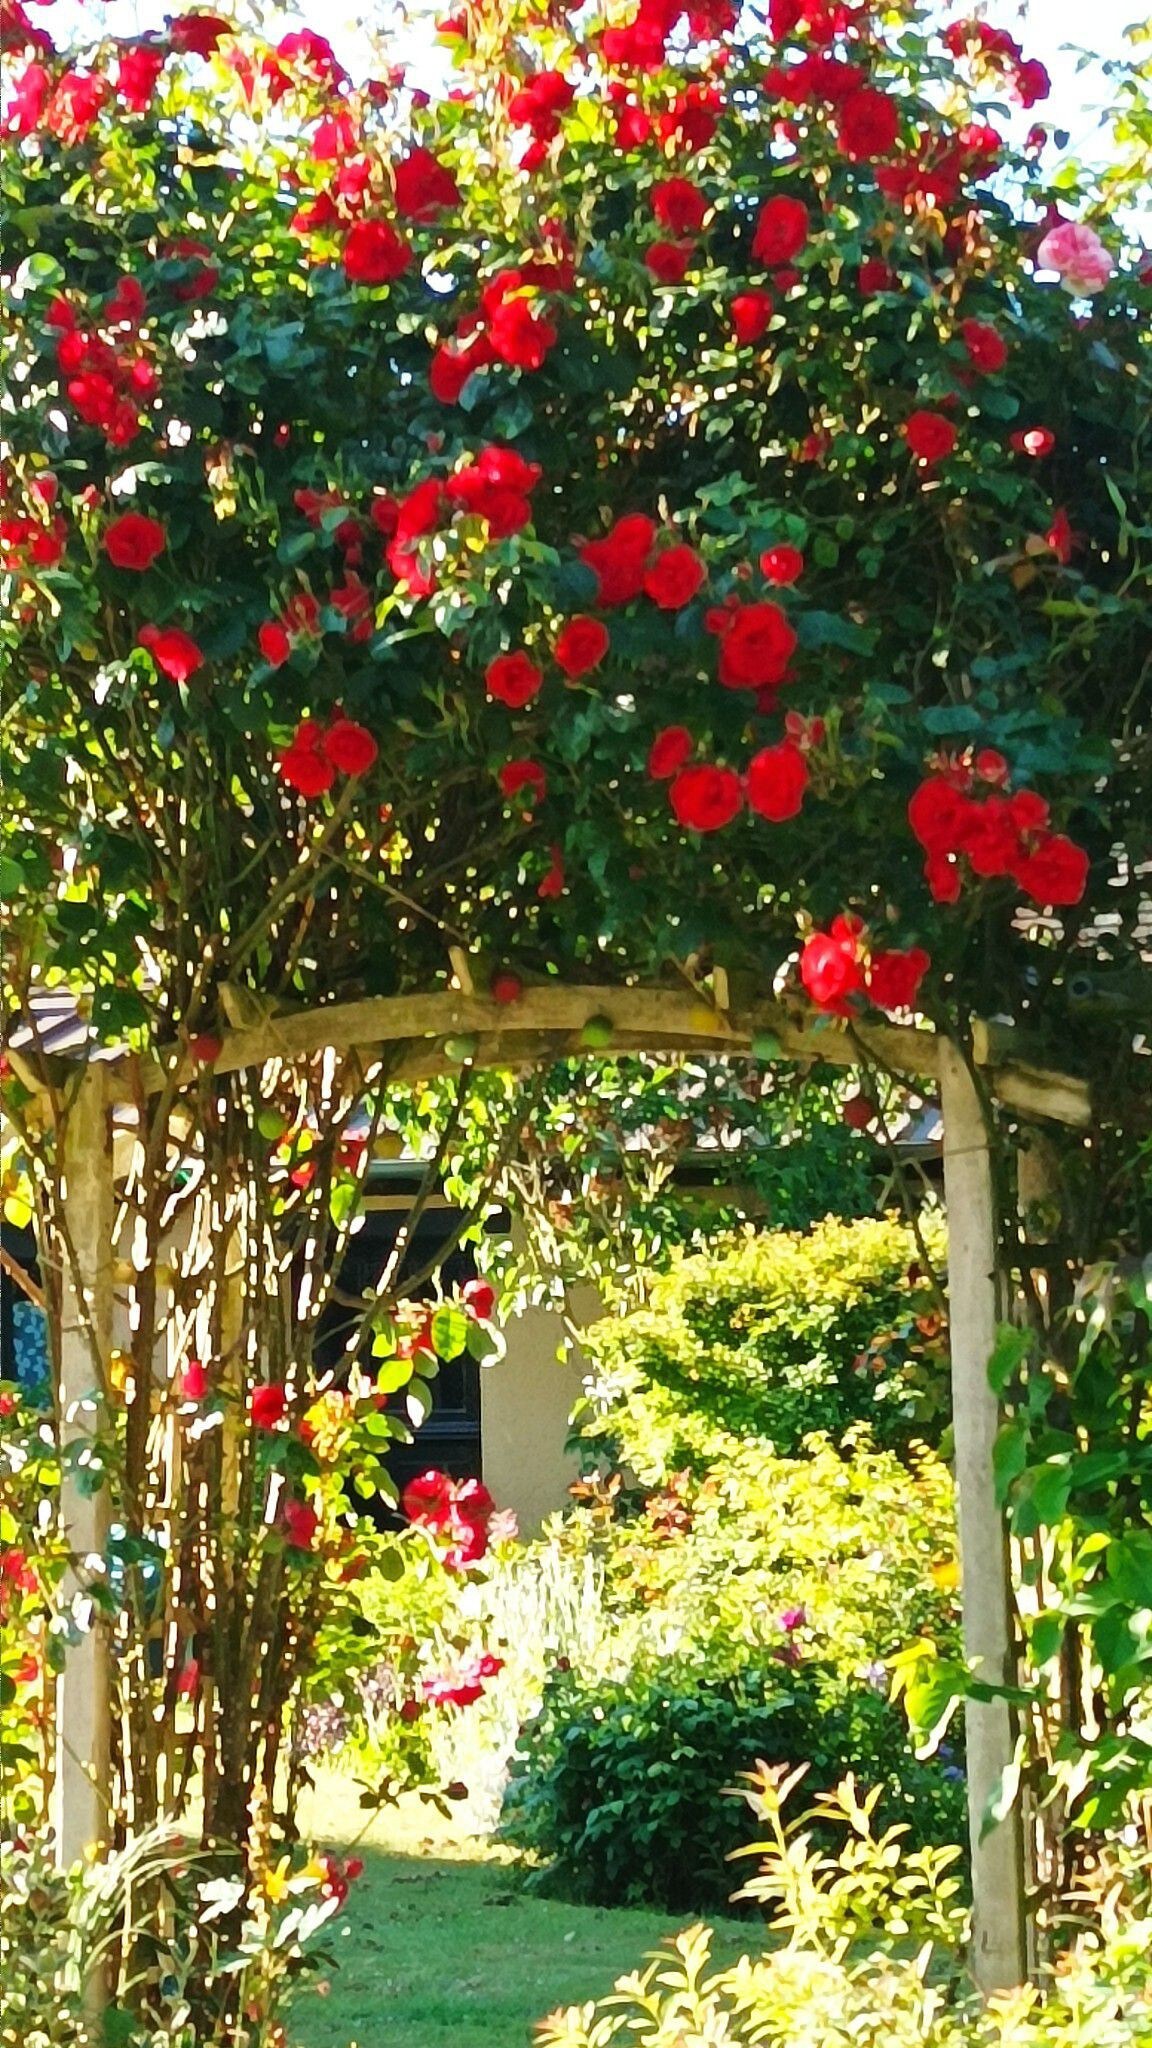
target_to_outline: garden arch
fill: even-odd
[[[526,989],[512,1007],[470,989],[465,962],[456,961],[457,990],[366,1000],[287,1013],[225,1035],[212,1063],[222,1073],[333,1051],[362,1058],[366,1075],[390,1048],[389,1078],[412,1079],[459,1067],[462,1040],[471,1064],[517,1068],[578,1053],[594,1021],[602,1050],[756,1054],[763,1059],[871,1064],[936,1083],[941,1098],[949,1247],[950,1320],[964,1649],[970,1665],[993,1686],[1010,1682],[1014,1665],[1009,1558],[991,1462],[999,1409],[986,1372],[1004,1303],[986,1109],[993,1100],[1026,1120],[1086,1128],[1093,1116],[1086,1082],[1030,1064],[1024,1041],[1009,1028],[977,1022],[965,1047],[917,1025],[840,1026],[772,1000],[743,1000],[718,968],[709,987],[550,985]],[[115,1198],[114,1113],[193,1077],[196,1060],[180,1046],[155,1061],[121,1053],[85,1064],[18,1059],[23,1079],[63,1115],[61,1133],[72,1272],[64,1294],[60,1395],[65,1430],[77,1459],[63,1485],[62,1517],[70,1554],[80,1560],[102,1549],[107,1536],[106,1494],[83,1484],[83,1440],[92,1406],[92,1358],[109,1356],[113,1342]],[[1018,1984],[1028,1968],[1024,1840],[1018,1805],[990,1829],[985,1816],[1013,1766],[1016,1742],[1008,1702],[967,1700],[965,1705],[974,1901],[974,1969],[986,1992]],[[109,1650],[97,1625],[68,1649],[57,1696],[56,1828],[59,1861],[66,1867],[105,1838],[110,1777]]]

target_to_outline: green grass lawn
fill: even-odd
[[[339,1960],[322,1990],[306,1989],[297,2001],[290,2029],[292,2048],[507,2048],[528,2048],[533,2022],[552,2008],[600,1996],[672,1931],[688,1922],[654,1912],[569,1906],[523,1893],[506,1859],[468,1840],[418,1801],[376,1817],[355,1850],[366,1866],[335,1926],[332,1944]],[[305,1837],[342,1849],[357,1834],[362,1822],[352,1782],[330,1773],[305,1804],[300,1817]],[[757,1944],[756,1924],[719,1921],[717,1953],[727,1960]]]

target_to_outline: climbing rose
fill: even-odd
[[[879,292],[898,288],[899,282],[897,274],[887,262],[878,257],[867,257],[861,263],[857,272],[857,287],[863,297],[869,297]]]
[[[645,566],[657,534],[653,522],[643,515],[628,515],[618,520],[604,539],[586,543],[579,551],[580,559],[595,572],[598,585],[597,602],[607,608],[627,602],[640,595],[643,586]]]
[[[933,775],[922,782],[909,801],[908,818],[915,836],[928,853],[953,853],[958,847],[967,815],[971,807],[969,800],[955,785],[942,775]]]
[[[557,330],[544,314],[536,312],[522,295],[505,298],[496,308],[489,319],[488,334],[491,348],[500,360],[512,366],[530,370],[539,369],[557,339]]]
[[[408,1483],[401,1496],[401,1506],[408,1520],[434,1526],[447,1519],[451,1511],[452,1483],[447,1474],[437,1470],[429,1469]]]
[[[914,948],[904,952],[894,951],[873,955],[868,973],[867,989],[871,1002],[888,1011],[910,1009],[914,1007],[921,983],[930,965],[930,956],[923,949]]]
[[[850,997],[863,987],[863,973],[858,946],[859,927],[856,920],[837,918],[829,933],[814,932],[806,941],[801,955],[800,972],[803,985],[816,1006],[833,1014],[850,1015]]]
[[[961,322],[960,333],[969,358],[976,370],[982,373],[994,373],[1003,368],[1008,358],[1008,346],[995,327],[972,318]]]
[[[69,70],[57,82],[45,112],[45,126],[66,146],[76,146],[85,140],[110,92],[109,80],[97,74],[83,74]]]
[[[1090,865],[1087,853],[1064,835],[1048,834],[1034,851],[1019,859],[1014,869],[1015,880],[1039,905],[1056,907],[1073,905],[1083,899]]]
[[[1076,538],[1071,527],[1066,508],[1058,507],[1044,538],[1045,544],[1055,553],[1061,564],[1066,566],[1070,561],[1076,545]]]
[[[288,1498],[281,1508],[280,1523],[289,1546],[296,1549],[305,1550],[311,1549],[319,1526],[319,1516],[313,1507],[305,1502]]]
[[[559,668],[570,679],[576,679],[594,670],[601,662],[608,650],[610,643],[609,634],[602,622],[586,615],[580,615],[565,623],[554,646],[554,657]]]
[[[565,872],[562,851],[559,845],[553,843],[549,850],[550,858],[549,867],[537,886],[537,896],[543,900],[549,900],[559,897],[565,890]]]
[[[774,312],[774,299],[768,290],[755,288],[736,295],[731,302],[730,315],[734,337],[739,346],[750,346],[760,339],[768,328]]]
[[[800,550],[792,545],[781,543],[765,551],[759,558],[760,569],[768,581],[775,585],[783,587],[795,584],[804,570],[804,557]]]
[[[151,101],[157,80],[165,62],[166,52],[154,45],[142,44],[123,50],[118,60],[116,88],[128,111],[138,113],[146,111]]]
[[[465,1283],[461,1290],[461,1298],[466,1308],[480,1321],[490,1320],[497,1304],[496,1291],[490,1282],[481,1277],[474,1277]]]
[[[266,662],[273,667],[279,667],[288,660],[291,650],[291,645],[288,634],[282,624],[277,621],[265,621],[258,630],[257,639],[260,650]]]
[[[723,625],[718,678],[725,687],[736,689],[755,689],[782,683],[796,643],[796,634],[782,609],[770,601],[745,606],[727,614]]]
[[[799,814],[809,779],[807,764],[798,746],[789,740],[760,750],[749,762],[746,779],[747,798],[751,809],[771,822],[782,822]]]
[[[388,222],[376,219],[355,222],[349,232],[342,251],[345,274],[350,282],[376,286],[395,280],[407,269],[412,257],[411,247]]]
[[[322,751],[337,772],[354,777],[367,773],[378,757],[378,747],[374,738],[360,723],[344,718],[336,718],[321,741]]]
[[[157,667],[174,682],[184,685],[203,663],[204,654],[194,639],[178,628],[162,628],[146,624],[139,631],[138,642],[150,652]]]
[[[531,759],[523,758],[510,761],[502,766],[498,774],[498,781],[503,794],[510,799],[521,796],[528,802],[534,803],[546,794],[546,774],[541,765]]]
[[[689,241],[673,242],[662,240],[651,245],[645,252],[644,261],[650,273],[660,284],[673,285],[682,282],[688,271],[694,252],[694,245]]]
[[[209,1389],[209,1378],[206,1368],[201,1361],[193,1359],[188,1361],[184,1367],[181,1377],[180,1390],[183,1399],[198,1402],[205,1397]]]
[[[1044,237],[1035,253],[1038,268],[1057,272],[1065,289],[1076,296],[1092,296],[1105,289],[1115,269],[1114,260],[1095,231],[1089,227],[1073,222],[1062,222]]]
[[[853,160],[866,161],[890,155],[896,146],[899,134],[899,114],[895,102],[881,91],[866,87],[852,93],[841,109],[838,118],[838,140],[843,153]]]
[[[192,12],[176,17],[171,23],[170,38],[173,49],[179,52],[193,54],[206,58],[214,53],[222,37],[234,34],[234,25],[222,17],[210,14]]]
[[[166,547],[166,531],[159,522],[137,512],[127,512],[112,521],[105,530],[103,541],[104,551],[116,568],[144,572]]]
[[[654,779],[663,780],[675,775],[691,757],[694,744],[691,733],[683,726],[673,726],[664,729],[656,735],[650,750],[647,763],[648,774]]]
[[[249,1419],[254,1428],[263,1431],[272,1431],[283,1419],[287,1410],[287,1397],[284,1387],[279,1385],[265,1384],[253,1388],[249,1397]]]
[[[440,211],[457,203],[460,197],[459,187],[453,173],[425,148],[415,147],[395,167],[395,201],[398,214],[422,223],[430,220]]]
[[[321,748],[321,729],[315,721],[305,720],[299,724],[291,745],[280,754],[278,764],[280,772],[286,783],[307,799],[321,795],[331,788],[335,779],[336,767]]]
[[[951,454],[957,443],[957,430],[953,423],[938,412],[924,409],[915,411],[910,415],[901,431],[912,454],[926,464],[934,464]]]
[[[753,239],[751,252],[754,260],[768,268],[790,263],[804,246],[808,238],[810,222],[807,207],[800,201],[784,194],[768,199],[761,209]]]
[[[686,545],[676,545],[659,555],[645,573],[643,587],[646,594],[660,609],[678,610],[691,601],[705,580],[706,572],[704,565],[693,549]]]
[[[702,226],[708,209],[708,200],[691,181],[682,177],[674,177],[658,183],[653,187],[651,197],[652,210],[656,219],[671,235],[678,237],[698,232]]]
[[[521,709],[535,698],[543,681],[542,671],[522,649],[495,658],[484,671],[488,695],[512,709]]]
[[[726,825],[739,813],[742,803],[741,780],[733,770],[712,765],[702,764],[681,769],[672,781],[669,792],[672,809],[680,824],[701,832],[715,831]]]

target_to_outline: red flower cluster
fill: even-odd
[[[396,210],[403,217],[422,224],[430,221],[440,212],[458,203],[460,198],[459,188],[453,173],[428,150],[417,146],[394,166],[394,186]]]
[[[985,21],[972,19],[951,23],[944,31],[944,42],[955,57],[968,56],[984,74],[1006,81],[1018,104],[1026,110],[1050,95],[1051,81],[1045,66],[1037,59],[1025,60],[1021,46],[1006,30],[994,28]]]
[[[498,1674],[504,1667],[504,1660],[492,1653],[486,1652],[477,1655],[451,1670],[421,1679],[421,1690],[426,1701],[434,1705],[464,1707],[475,1703],[486,1690],[484,1681]]]
[[[559,71],[546,69],[531,76],[513,93],[508,105],[508,117],[512,125],[529,128],[533,139],[520,160],[520,169],[536,170],[545,159],[548,146],[560,131],[560,116],[572,103],[575,97],[575,87]]]
[[[142,41],[135,44],[122,46],[118,57],[116,83],[117,93],[130,113],[144,113],[150,106],[157,81],[166,61],[167,50],[153,41]]]
[[[490,1493],[480,1480],[470,1478],[456,1483],[444,1472],[430,1469],[407,1484],[402,1496],[402,1508],[412,1524],[425,1530],[441,1548],[446,1569],[460,1570],[483,1557],[487,1551],[489,1526],[496,1506]]]
[[[931,895],[939,902],[955,902],[960,896],[964,875],[962,860],[976,879],[1011,877],[1037,904],[1066,907],[1082,900],[1090,867],[1086,852],[1065,836],[1050,830],[1048,803],[1033,790],[1008,793],[1008,768],[1003,756],[990,748],[969,759],[946,762],[919,785],[908,806],[909,822],[926,855],[925,874]]]
[[[921,947],[903,951],[871,948],[863,921],[851,912],[835,917],[827,933],[815,932],[804,942],[799,969],[802,983],[813,1004],[830,1015],[851,1016],[855,998],[866,996],[874,1005],[889,1011],[913,1008],[923,979],[931,964],[929,955]]]
[[[29,574],[58,566],[65,553],[67,538],[67,524],[64,516],[54,510],[58,493],[58,481],[52,472],[42,472],[30,480],[26,492],[36,508],[32,513],[0,504],[0,569],[16,575]]]
[[[490,540],[506,538],[520,531],[531,522],[530,494],[542,476],[540,465],[527,462],[513,449],[493,443],[445,481],[444,495],[449,505],[486,521]]]
[[[597,603],[606,608],[628,603],[644,593],[663,610],[678,610],[691,601],[706,580],[704,564],[690,546],[678,542],[658,552],[658,535],[655,523],[643,515],[625,515],[602,539],[585,543],[578,551],[581,561],[594,571],[597,581]]]
[[[326,730],[314,719],[300,721],[289,747],[279,755],[278,766],[284,781],[305,798],[314,798],[330,789],[338,773],[355,778],[367,773],[379,756],[376,741],[366,729],[354,721],[337,716]]]
[[[111,446],[125,446],[135,438],[143,423],[140,410],[155,394],[158,384],[156,368],[134,337],[147,312],[144,292],[136,279],[126,275],[90,323],[80,327],[78,309],[64,297],[55,298],[48,311],[47,324],[58,332],[56,360],[64,381],[64,396],[83,423],[97,428]]]
[[[501,271],[482,289],[480,310],[462,317],[453,340],[439,344],[430,367],[430,383],[434,395],[444,403],[456,403],[471,374],[499,362],[525,370],[539,370],[559,335],[545,308],[548,291],[567,289],[571,282],[570,251],[557,229],[552,241],[559,254],[559,261],[529,259],[517,268]]]
[[[702,228],[710,204],[705,196],[691,180],[680,175],[656,182],[651,193],[652,211],[657,222],[671,238],[658,240],[647,249],[644,261],[657,281],[668,284],[679,283],[686,274],[696,249],[693,238]]]

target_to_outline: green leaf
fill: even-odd
[[[1031,1333],[1014,1325],[1005,1323],[998,1326],[996,1341],[987,1369],[989,1383],[997,1394],[1002,1394],[1031,1350],[1033,1341]]]
[[[441,1359],[448,1361],[458,1358],[467,1346],[469,1328],[472,1320],[457,1304],[446,1302],[439,1305],[432,1318],[430,1334],[434,1348]]]

